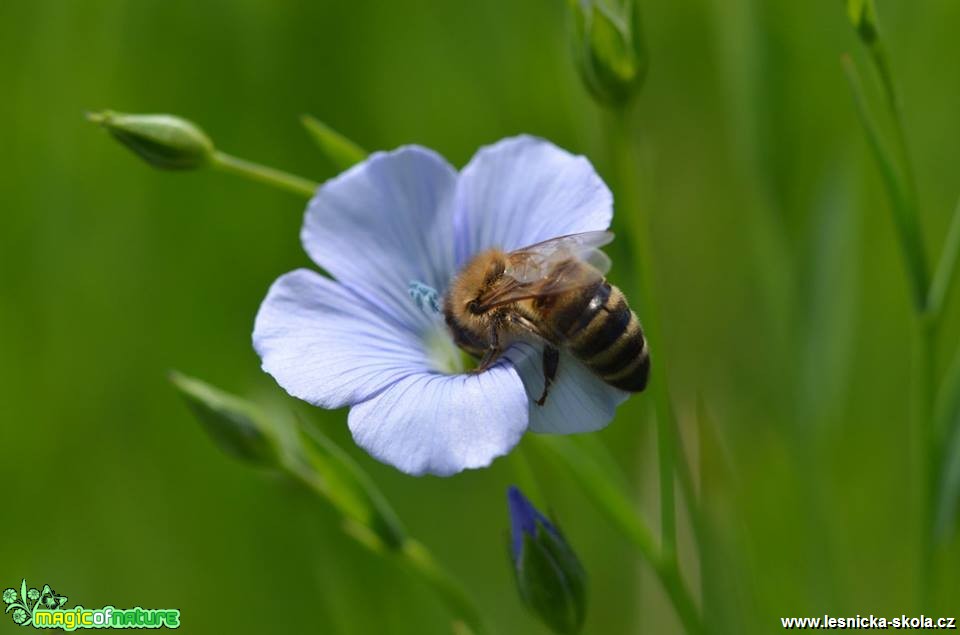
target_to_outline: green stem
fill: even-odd
[[[922,314],[916,317],[918,346],[916,419],[914,423],[919,464],[920,512],[919,518],[923,521],[920,532],[919,593],[918,610],[931,610],[930,601],[936,569],[935,547],[933,531],[936,521],[935,499],[937,486],[937,443],[933,412],[935,397],[934,377],[936,360],[935,351],[936,320]]]
[[[619,197],[619,212],[629,233],[631,257],[641,256],[631,264],[631,271],[638,273],[635,290],[639,299],[646,338],[651,344],[651,388],[653,395],[657,425],[661,530],[661,548],[655,555],[644,551],[648,549],[646,537],[638,534],[635,543],[651,562],[688,633],[701,633],[703,629],[696,606],[682,578],[677,557],[676,512],[674,477],[679,472],[685,500],[693,520],[694,529],[699,537],[700,520],[692,477],[679,442],[678,428],[669,393],[665,360],[666,356],[654,347],[664,345],[655,302],[655,259],[650,227],[653,218],[644,213],[638,181],[640,172],[630,112],[625,108],[613,112],[611,143]]]
[[[539,435],[533,437],[535,445],[548,453],[573,475],[575,481],[583,488],[584,494],[613,527],[623,534],[652,567],[685,629],[690,634],[702,633],[704,629],[693,598],[684,584],[676,557],[666,557],[658,547],[656,539],[649,526],[634,510],[626,483],[601,444],[591,437],[583,436],[577,438],[554,435]]]
[[[683,580],[675,557],[669,560],[661,560],[653,563],[656,572],[673,605],[682,624],[689,635],[697,635],[705,632],[699,613],[691,594]]]
[[[399,547],[392,548],[366,526],[349,520],[344,526],[346,533],[367,549],[379,555],[396,557],[406,570],[426,582],[457,620],[454,624],[453,630],[456,635],[485,635],[488,631],[485,626],[480,612],[469,595],[459,582],[436,561],[426,546],[412,538],[404,538]],[[327,493],[314,474],[296,462],[285,462],[280,465],[289,475],[298,480],[322,498],[327,498]]]
[[[884,94],[892,116],[896,141],[907,192],[913,201],[917,207],[917,190],[904,129],[902,107],[898,92],[895,85],[889,62],[883,42],[878,36],[868,48],[872,60],[881,79]]]
[[[211,158],[211,164],[214,168],[243,177],[249,180],[258,182],[310,198],[314,195],[319,184],[308,179],[273,168],[248,161],[217,150]]]
[[[918,350],[916,398],[914,432],[918,479],[920,488],[920,517],[922,524],[920,533],[919,610],[929,609],[936,563],[932,529],[936,521],[935,503],[937,475],[937,447],[933,413],[935,397],[934,381],[936,370],[935,349],[945,283],[940,268],[950,272],[953,245],[949,233],[942,259],[943,266],[935,271],[932,284],[927,267],[925,246],[919,217],[918,192],[908,148],[902,108],[883,41],[878,34],[867,47],[871,59],[880,78],[883,94],[892,119],[895,145],[899,161],[899,179],[893,166],[882,164],[892,162],[884,157],[885,152],[875,125],[870,118],[855,67],[849,57],[843,60],[867,134],[887,181],[893,207],[903,209],[900,225],[901,240],[911,254],[914,284]],[[950,234],[955,231],[952,224]]]
[[[929,318],[934,321],[935,327],[939,326],[940,317],[945,309],[951,286],[956,276],[957,267],[960,262],[960,199],[958,201],[952,216],[947,234],[935,272],[929,292],[927,304],[927,311]]]
[[[427,548],[416,540],[408,539],[397,553],[401,562],[407,569],[416,574],[435,590],[453,614],[463,622],[456,627],[460,633],[472,633],[476,635],[482,635],[488,632],[480,613],[466,592],[454,578],[434,560]]]
[[[629,234],[632,258],[639,254],[643,261],[630,263],[632,272],[637,273],[635,290],[638,295],[646,337],[651,347],[651,387],[653,395],[657,422],[661,535],[664,553],[673,554],[676,550],[676,518],[674,484],[675,454],[675,432],[672,408],[667,387],[665,356],[654,347],[662,345],[656,308],[652,300],[654,284],[652,241],[649,236],[649,216],[643,214],[638,182],[640,172],[633,142],[633,128],[629,111],[621,108],[613,113],[612,143],[619,198],[619,213]]]
[[[897,163],[885,144],[877,124],[870,111],[858,69],[850,57],[844,54],[842,62],[854,99],[854,103],[872,153],[876,161],[888,195],[908,275],[912,288],[915,312],[921,312],[926,308],[929,280],[925,250],[920,228],[915,196],[912,185],[903,170],[898,170]]]
[[[547,502],[543,491],[528,458],[525,448],[521,447],[517,447],[508,455],[508,459],[512,466],[516,484],[535,505],[542,508]]]

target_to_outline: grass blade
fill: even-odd
[[[960,253],[960,200],[958,200],[952,218],[931,286],[927,304],[928,313],[935,319],[941,314],[946,302],[956,274]]]
[[[909,186],[899,170],[892,154],[884,142],[877,124],[869,110],[859,72],[853,61],[848,55],[843,55],[842,64],[853,94],[858,116],[864,129],[870,148],[880,170],[882,180],[887,191],[911,286],[916,310],[921,313],[926,307],[929,276],[916,205]]]

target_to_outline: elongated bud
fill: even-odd
[[[201,167],[209,162],[214,152],[214,145],[208,136],[192,122],[171,115],[161,114],[130,114],[116,113],[110,110],[97,113],[89,113],[87,116],[90,121],[100,124],[115,138],[154,167],[170,170],[189,170]]]
[[[644,82],[648,66],[648,57],[642,31],[641,18],[637,0],[568,0],[572,14],[574,55],[582,80],[589,91],[601,104],[609,106],[622,106],[638,93]]]
[[[581,630],[586,612],[586,574],[575,554],[555,524],[542,515],[516,487],[508,489],[508,506],[511,524],[511,536],[510,553],[521,599],[553,632],[563,635],[577,634]]]
[[[279,446],[275,432],[257,407],[251,403],[217,389],[199,380],[174,372],[170,379],[204,428],[219,447],[232,456],[257,464],[273,467],[279,465]]]
[[[374,551],[399,550],[407,543],[406,533],[396,514],[370,477],[334,442],[299,419],[294,422],[287,418],[267,414],[254,403],[220,390],[197,379],[173,372],[170,379],[208,433],[223,450],[236,457],[262,466],[279,468],[301,482],[332,505],[343,516],[348,533]]]
[[[874,0],[847,0],[847,11],[849,19],[863,42],[869,46],[873,45],[878,36],[878,26],[876,8]]]

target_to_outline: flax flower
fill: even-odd
[[[541,139],[521,135],[481,149],[460,172],[433,151],[414,145],[376,154],[321,186],[308,206],[301,235],[306,254],[331,277],[303,268],[283,275],[272,285],[257,315],[252,341],[265,369],[290,394],[322,408],[350,407],[348,424],[356,442],[376,458],[410,474],[450,475],[468,468],[483,467],[512,449],[525,431],[561,433],[592,431],[605,426],[626,394],[606,385],[571,356],[563,353],[556,381],[544,407],[533,403],[544,385],[537,343],[517,344],[484,373],[465,372],[434,298],[425,303],[419,296],[424,288],[442,295],[460,268],[477,252],[493,247],[509,250],[567,234],[608,229],[612,215],[612,195],[586,159],[570,154]]]

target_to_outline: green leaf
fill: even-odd
[[[295,470],[306,483],[323,495],[346,517],[370,529],[388,548],[397,549],[403,544],[406,534],[395,512],[372,480],[349,455],[316,428],[298,419],[298,429],[300,461]]]
[[[175,372],[171,372],[170,379],[211,438],[228,454],[246,461],[267,466],[277,466],[279,448],[277,431],[266,416],[255,404],[220,390],[200,380]]]
[[[21,589],[20,594],[20,599],[26,609],[27,599],[28,601],[27,594],[27,586],[24,579],[22,579]]]
[[[911,187],[897,167],[896,160],[884,141],[877,125],[869,110],[858,69],[848,54],[842,57],[843,67],[852,91],[858,116],[864,129],[870,148],[879,168],[881,177],[887,192],[908,276],[911,285],[916,311],[923,311],[926,306],[929,280],[925,253],[916,206]]]
[[[951,289],[955,286],[954,281],[957,271],[960,253],[960,200],[958,200],[950,224],[942,250],[941,255],[931,286],[927,306],[928,313],[935,318],[940,315],[947,301]]]
[[[942,540],[952,535],[956,526],[958,506],[960,499],[960,348],[958,350],[940,390],[934,415],[934,429],[945,442],[936,444],[944,449],[937,474],[934,525],[935,536]]]
[[[334,130],[321,121],[310,115],[301,115],[301,122],[322,152],[331,163],[340,170],[344,170],[366,159],[368,153],[356,143]]]

